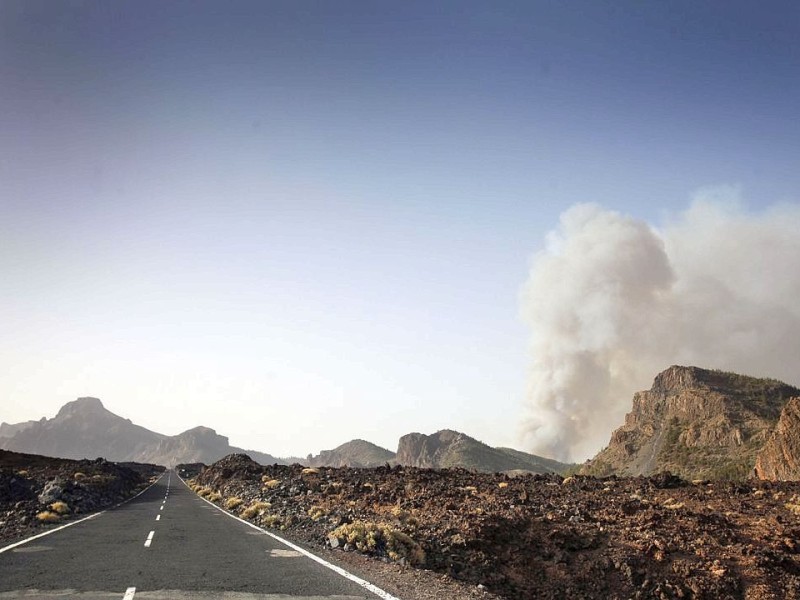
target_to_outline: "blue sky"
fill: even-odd
[[[528,332],[519,317],[519,294],[534,255],[563,210],[588,200],[658,225],[687,207],[691,193],[707,185],[739,185],[754,213],[776,202],[798,202],[800,133],[800,6],[789,2],[434,2],[6,2],[0,4],[0,308],[4,332],[0,339],[0,419],[12,422],[52,414],[63,402],[83,394],[100,396],[109,408],[149,427],[172,434],[201,423],[227,433],[236,444],[282,454],[315,452],[358,436],[392,447],[401,433],[455,427],[493,444],[518,445],[517,428],[526,388]]]

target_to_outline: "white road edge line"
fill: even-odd
[[[135,594],[136,588],[134,587],[131,587],[127,588],[123,597],[123,600],[133,600]]]
[[[224,514],[250,527],[263,533],[279,542],[324,566],[373,593],[384,600],[401,600],[397,597],[392,595],[371,583],[352,574],[344,569],[325,560],[305,549],[277,535],[259,527],[224,510],[220,507],[201,496],[196,496],[212,506]],[[188,488],[188,484],[179,476],[184,485]]]
[[[148,535],[148,536],[144,544],[144,547],[150,547],[151,544],[155,533],[155,531],[151,531]]]
[[[109,510],[115,509],[133,500],[158,483],[163,476],[163,473],[160,478],[154,482],[135,496],[124,501],[114,506],[99,512],[95,513],[83,518],[30,537],[4,547],[0,549],[0,554],[32,541],[46,536],[72,526],[97,517],[103,514]]]

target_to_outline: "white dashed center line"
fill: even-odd
[[[132,600],[134,597],[136,589],[135,587],[131,587],[127,588],[123,597],[123,600]]]
[[[161,516],[162,515],[157,515],[156,519],[154,520],[159,521],[161,517]]]
[[[155,531],[151,531],[148,536],[147,539],[144,544],[144,547],[150,547],[151,544],[155,533]]]

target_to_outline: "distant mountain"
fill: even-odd
[[[54,418],[12,425],[4,424],[5,430],[13,435],[0,437],[0,449],[32,454],[74,459],[102,457],[115,462],[131,461],[172,466],[179,463],[204,462],[209,464],[229,454],[246,452],[255,460],[264,464],[285,463],[267,454],[238,448],[230,446],[227,438],[208,428],[198,427],[174,436],[168,436],[148,430],[107,410],[99,399],[86,397],[65,404]]]
[[[286,464],[282,460],[268,454],[250,450],[246,450],[231,446],[227,437],[218,434],[212,429],[200,426],[186,431],[178,435],[164,438],[144,456],[139,459],[143,462],[173,466],[183,463],[199,463],[210,464],[229,454],[247,454],[255,461],[263,465],[280,464]]]
[[[428,468],[447,468],[458,467],[485,472],[524,471],[537,473],[562,472],[571,466],[554,460],[506,448],[494,448],[464,434],[450,430],[442,430],[433,434],[410,433],[400,438],[395,461],[401,465]]]
[[[302,463],[312,467],[363,467],[367,468],[381,466],[393,460],[396,456],[393,452],[367,441],[357,439],[345,443],[332,450],[322,451],[318,456],[311,456]]]
[[[0,438],[0,448],[24,453],[74,459],[103,457],[111,461],[138,461],[149,449],[159,443],[165,436],[148,430],[112,413],[105,408],[99,399],[86,397],[65,404],[54,418],[41,420],[19,430],[11,438]]]
[[[11,424],[4,422],[0,423],[0,438],[10,438],[20,431],[27,429],[45,420],[44,416],[40,421],[33,420],[15,424]]]
[[[693,367],[673,366],[656,376],[651,389],[634,394],[632,410],[626,415],[625,423],[612,434],[609,445],[583,466],[580,472],[593,475],[647,475],[666,470],[687,479],[741,479],[752,475],[757,455],[770,437],[789,398],[800,395],[800,390],[779,381]]]

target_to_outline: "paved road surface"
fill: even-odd
[[[0,599],[72,597],[77,598],[151,599],[300,600],[354,600],[380,597],[258,531],[229,517],[191,492],[173,472],[167,472],[158,482],[134,500],[92,519],[27,543],[0,554]]]

